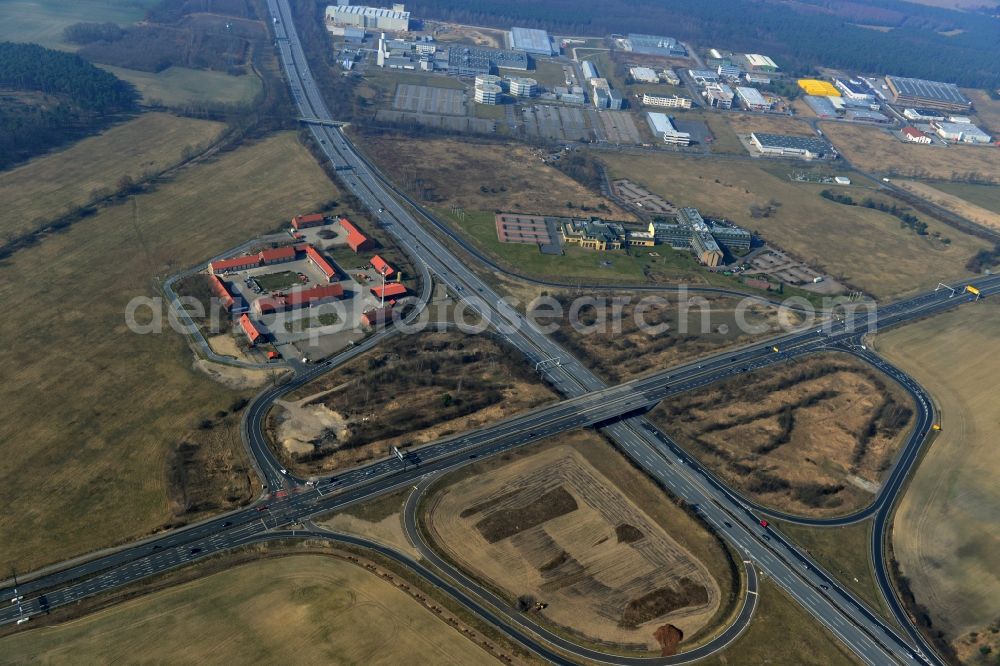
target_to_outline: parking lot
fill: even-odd
[[[460,90],[410,84],[397,84],[393,104],[393,109],[410,112],[462,116],[466,114],[464,91]]]
[[[592,134],[583,108],[548,105],[533,105],[522,109],[522,117],[527,135],[558,141],[577,141],[581,139],[590,139]]]
[[[632,114],[622,111],[601,111],[595,113],[606,141],[613,144],[636,145],[642,143],[641,135],[634,122]]]
[[[376,121],[395,124],[418,124],[445,129],[457,132],[491,133],[496,131],[496,122],[492,120],[459,116],[386,110],[381,108],[376,114]]]

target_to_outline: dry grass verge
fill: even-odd
[[[20,509],[0,515],[0,568],[22,571],[141,536],[177,520],[171,505],[168,458],[190,430],[249,394],[227,389],[192,366],[192,356],[184,339],[166,326],[162,334],[138,335],[125,326],[125,309],[131,298],[156,296],[155,279],[212,256],[338,193],[293,134],[282,134],[185,169],[151,193],[137,196],[138,230],[133,224],[129,205],[107,208],[68,229],[14,255],[0,265],[0,299],[8,308],[0,324],[0,362],[6,370],[0,393],[6,416],[0,422],[0,501]],[[222,501],[232,492],[215,477],[203,486],[216,485]]]
[[[858,509],[869,503],[913,418],[912,400],[895,384],[853,357],[825,353],[757,371],[670,399],[653,411],[653,418],[666,427],[676,440],[733,487],[758,502],[791,513],[812,516],[836,515]]]
[[[541,404],[555,397],[517,353],[488,335],[468,335],[457,333],[425,333],[405,336],[384,347],[372,351],[292,393],[269,415],[269,432],[280,457],[305,475],[327,472],[391,454],[391,446],[403,448],[474,428]]]
[[[899,506],[893,528],[893,551],[920,605],[925,607],[935,632],[939,631],[960,653],[964,650],[956,639],[971,632],[987,632],[986,624],[1000,617],[1000,579],[996,574],[997,554],[1000,550],[1000,534],[996,529],[996,518],[1000,510],[1000,486],[996,483],[1000,462],[996,454],[1000,406],[996,398],[996,379],[1000,374],[1000,359],[995,352],[1000,341],[1000,306],[995,300],[985,300],[879,335],[874,342],[880,351],[929,390],[941,412],[942,430],[936,435]]]

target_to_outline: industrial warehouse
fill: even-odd
[[[953,84],[910,78],[888,76],[884,78],[892,96],[892,104],[945,111],[955,111],[959,112],[968,111],[972,106],[972,102]]]
[[[754,132],[750,136],[750,140],[753,146],[764,155],[787,157],[798,157],[806,159],[815,159],[834,154],[831,146],[825,141],[817,137],[799,136],[793,136]]]

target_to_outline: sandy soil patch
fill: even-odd
[[[515,350],[485,335],[467,335],[455,332],[403,336],[364,355],[292,393],[286,401],[302,401],[301,408],[290,418],[284,405],[272,411],[268,428],[273,441],[295,440],[290,447],[284,445],[278,452],[287,465],[306,475],[325,473],[390,455],[393,447],[412,447],[499,420],[552,399],[553,395]],[[285,423],[293,430],[280,430]]]
[[[705,567],[575,450],[568,446],[557,446],[501,467],[495,474],[464,479],[432,496],[427,523],[435,542],[463,567],[518,598],[549,604],[542,612],[547,620],[592,639],[651,650],[659,649],[654,633],[659,626],[669,622],[690,636],[709,621],[721,602],[718,585]]]
[[[218,382],[230,388],[238,390],[258,388],[273,381],[277,381],[290,371],[283,368],[276,368],[272,370],[258,370],[235,367],[198,358],[194,362],[194,367]]]
[[[318,524],[333,531],[357,535],[373,540],[396,549],[419,560],[421,554],[409,541],[406,536],[402,524],[401,513],[397,512],[378,521],[370,521],[345,513],[338,513]]]

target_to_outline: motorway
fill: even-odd
[[[246,411],[243,434],[272,494],[256,505],[56,572],[30,578],[17,589],[26,597],[20,607],[29,615],[138,580],[273,533],[274,529],[418,482],[424,475],[456,468],[475,456],[490,455],[573,428],[595,425],[652,477],[690,505],[746,558],[810,612],[866,664],[905,663],[918,659],[940,663],[914,636],[897,633],[814,562],[772,530],[760,528],[754,508],[726,488],[639,414],[669,395],[704,386],[724,378],[823,349],[858,350],[861,331],[848,330],[836,322],[783,336],[778,342],[761,343],[610,388],[507,305],[482,280],[415,220],[379,174],[359,157],[339,128],[313,123],[309,128],[346,185],[371,211],[379,211],[380,222],[426,271],[495,324],[501,335],[526,356],[567,400],[419,448],[405,464],[394,458],[351,470],[311,487],[282,474],[260,430],[262,416],[276,397],[344,361],[343,355],[302,371],[291,383],[263,392]],[[281,55],[303,118],[330,119],[310,75],[285,1],[269,0]],[[965,300],[941,290],[881,308],[878,322],[881,327],[933,314]],[[886,483],[879,501],[885,512],[892,504],[924,440],[912,437],[896,462],[899,484]],[[1000,293],[1000,278],[992,276],[975,281],[986,296]],[[530,649],[529,636],[500,619],[503,630]],[[0,609],[0,624],[18,619],[14,608]],[[483,605],[473,610],[489,622],[499,620]],[[917,404],[922,419],[931,419],[930,404]],[[356,356],[376,342],[366,343],[344,353]],[[588,660],[578,647],[570,652]]]

